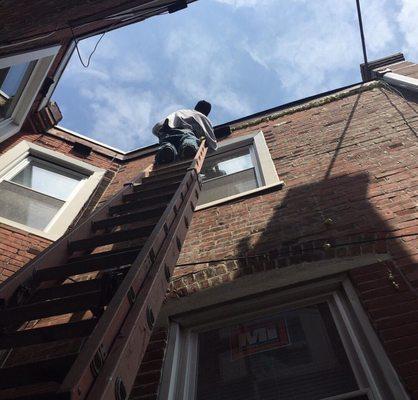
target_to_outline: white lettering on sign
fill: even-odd
[[[253,345],[260,344],[264,343],[268,341],[277,339],[278,337],[277,329],[273,325],[273,327],[258,328],[248,332],[239,334],[238,340],[239,342],[239,347],[242,348]]]
[[[231,329],[230,344],[231,342],[231,353],[232,359],[238,359],[256,353],[270,350],[282,347],[289,344],[289,337],[285,319],[280,319],[270,320],[266,320],[255,323],[248,324],[243,324]]]

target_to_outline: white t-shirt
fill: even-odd
[[[211,122],[205,115],[195,110],[183,109],[172,113],[163,120],[159,122],[154,126],[152,131],[154,135],[160,138],[160,131],[166,119],[168,119],[169,127],[177,129],[191,129],[198,138],[204,136],[206,139],[208,147],[217,150],[217,142]]]

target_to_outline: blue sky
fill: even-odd
[[[151,133],[152,126],[170,112],[180,108],[192,108],[198,99],[206,99],[214,105],[210,116],[214,124],[225,122],[297,99],[360,81],[359,64],[363,61],[357,21],[355,0],[198,0],[186,9],[173,14],[154,17],[143,22],[106,33],[86,70],[74,54],[53,96],[62,110],[64,118],[60,125],[120,149],[129,150],[156,142]],[[404,52],[407,59],[418,61],[418,0],[362,0],[362,7],[369,60],[373,60],[400,51]],[[86,60],[98,37],[79,42],[82,55]]]

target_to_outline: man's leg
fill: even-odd
[[[194,157],[199,147],[199,143],[200,143],[199,139],[196,137],[192,131],[184,130],[183,131],[183,137],[182,137],[179,149],[179,153],[180,159],[189,159]]]
[[[158,165],[166,164],[171,163],[175,161],[177,157],[177,152],[176,147],[172,144],[170,139],[171,139],[169,135],[167,135],[167,136],[160,140],[160,147],[156,155],[155,159],[155,163]]]

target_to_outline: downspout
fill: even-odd
[[[418,93],[418,79],[407,76],[401,75],[393,72],[389,69],[385,69],[387,70],[379,71],[378,74],[379,78],[392,85],[407,89]]]

